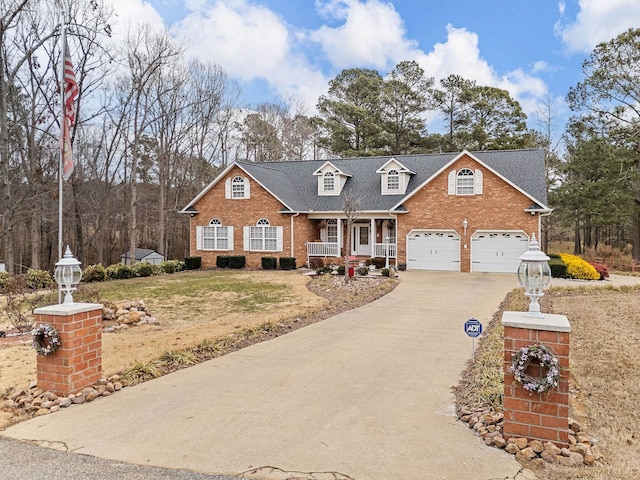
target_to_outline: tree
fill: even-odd
[[[440,80],[441,89],[434,89],[432,92],[433,99],[432,107],[438,110],[443,114],[445,125],[448,131],[448,135],[446,139],[445,149],[449,151],[455,151],[460,149],[458,138],[462,130],[468,127],[470,122],[469,111],[470,105],[472,98],[472,90],[475,86],[475,82],[465,79],[458,75],[452,75]]]
[[[415,61],[405,61],[399,63],[389,75],[385,81],[381,92],[381,111],[383,127],[390,139],[387,143],[389,147],[389,153],[393,155],[404,154],[415,152],[421,144],[421,138],[426,132],[425,122],[422,117],[428,106],[430,88],[432,87],[434,80],[425,76],[424,71]]]
[[[362,198],[349,192],[345,192],[342,197],[342,210],[346,219],[345,259],[345,284],[348,284],[350,280],[349,271],[349,258],[351,254],[351,233],[354,220],[357,219],[361,209]]]
[[[354,68],[344,70],[334,79],[330,81],[327,96],[321,96],[318,102],[318,108],[323,127],[327,133],[323,140],[325,146],[331,151],[344,157],[355,156],[364,156],[377,154],[381,145],[380,104],[380,94],[383,83],[382,77],[376,70]]]
[[[583,63],[582,69],[586,79],[570,89],[567,99],[570,108],[577,112],[586,111],[586,121],[598,123],[618,145],[627,146],[635,152],[635,165],[636,171],[632,183],[634,194],[634,208],[632,213],[633,229],[632,239],[633,249],[633,257],[636,262],[640,261],[640,181],[638,177],[640,173],[640,29],[632,29],[607,42],[600,43]]]

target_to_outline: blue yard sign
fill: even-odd
[[[464,325],[464,330],[467,335],[471,337],[477,337],[481,335],[482,331],[482,325],[476,318],[470,318]]]

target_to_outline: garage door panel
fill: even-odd
[[[407,268],[411,269],[455,271],[459,271],[460,267],[460,239],[457,234],[450,232],[419,231],[410,233],[407,239]]]
[[[501,273],[516,273],[520,262],[519,258],[528,248],[529,238],[522,232],[481,232],[473,235],[472,240],[472,271],[476,272]]]

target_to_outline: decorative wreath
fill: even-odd
[[[47,355],[52,354],[60,348],[61,342],[59,333],[55,328],[48,324],[42,324],[35,328],[32,332],[33,341],[32,346],[39,355]]]
[[[550,348],[544,345],[530,345],[521,348],[518,352],[513,355],[511,370],[517,382],[521,383],[525,390],[531,392],[544,393],[557,386],[560,378],[560,368],[557,356],[554,355]],[[532,364],[538,364],[542,367],[543,371],[540,377],[536,378],[531,376],[526,373],[527,368]]]

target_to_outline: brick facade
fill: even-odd
[[[54,353],[46,356],[38,355],[37,360],[37,384],[40,389],[52,391],[60,395],[68,395],[94,385],[100,380],[102,373],[102,304],[85,304],[80,303],[69,305],[55,305],[34,310],[37,325],[50,323],[59,333],[61,341],[61,347]]]
[[[409,212],[395,215],[397,219],[397,262],[406,263],[407,234],[414,229],[452,230],[459,234],[461,239],[461,272],[471,272],[471,237],[475,232],[483,230],[498,231],[514,231],[539,234],[539,215],[532,215],[524,210],[532,205],[531,199],[470,156],[464,155],[434,178],[403,204]],[[299,267],[307,262],[306,243],[318,239],[317,224],[309,220],[307,214],[287,214],[279,213],[285,206],[257,182],[250,178],[250,199],[225,199],[225,180],[238,175],[248,178],[243,170],[235,165],[193,205],[198,213],[191,218],[191,255],[201,256],[203,268],[214,267],[218,255],[244,255],[248,268],[261,266],[261,258],[267,256],[281,257],[294,256]],[[271,226],[283,226],[283,250],[279,252],[248,252],[243,250],[243,226],[254,225],[261,217],[269,220]],[[212,218],[218,218],[224,226],[234,226],[234,249],[227,251],[206,251],[196,249],[196,226],[206,226]],[[448,195],[448,172],[462,168],[479,169],[483,174],[483,194],[469,196]],[[466,217],[469,227],[465,237],[462,224]],[[382,242],[381,232],[377,232],[376,242]],[[380,219],[391,218],[390,214],[380,214]],[[293,250],[292,245],[292,223],[293,227]],[[346,230],[342,236],[346,241]]]
[[[506,319],[524,315],[516,312],[506,312],[503,318],[504,330],[504,418],[503,433],[505,438],[516,437],[524,437],[530,440],[550,441],[561,447],[568,446],[569,422],[569,351],[570,332],[557,330],[567,330],[568,322],[564,316],[556,315],[545,315],[545,320],[559,318],[564,328],[557,329],[548,325],[537,325],[528,318],[519,324],[510,322]],[[510,371],[513,354],[521,348],[533,344],[542,344],[548,346],[557,355],[561,369],[561,375],[558,387],[544,393],[529,393],[518,383],[514,383],[514,375]],[[531,327],[526,326],[527,322],[532,323]]]

